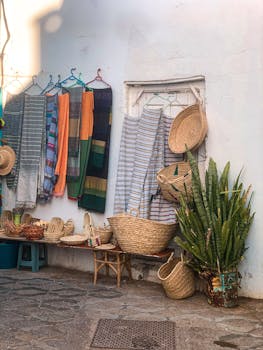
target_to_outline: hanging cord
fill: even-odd
[[[0,0],[0,2],[2,10],[3,18],[5,26],[7,37],[4,44],[0,54],[1,70],[1,87],[3,87],[4,83],[4,54],[6,46],[11,37],[9,29],[6,15],[5,10],[4,0]]]

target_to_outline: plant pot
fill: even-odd
[[[210,275],[208,279],[208,303],[214,306],[231,308],[232,307],[238,306],[238,289],[240,286],[240,280],[241,276],[238,271],[232,271],[230,272]]]

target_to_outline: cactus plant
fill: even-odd
[[[176,237],[175,241],[181,248],[190,253],[191,259],[190,263],[193,268],[200,273],[224,273],[236,269],[246,250],[245,242],[255,213],[251,213],[251,204],[250,185],[246,191],[240,180],[241,171],[231,187],[229,185],[229,177],[230,163],[228,162],[225,166],[221,176],[218,175],[217,167],[214,160],[210,159],[208,168],[206,172],[204,186],[201,182],[197,162],[189,150],[187,153],[192,171],[192,188],[193,196],[190,202],[183,197],[180,200],[180,207],[176,212],[176,214],[183,237],[184,238]]]

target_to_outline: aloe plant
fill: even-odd
[[[250,186],[246,191],[240,180],[241,171],[231,187],[229,185],[229,178],[230,162],[226,164],[220,177],[219,177],[216,164],[214,160],[210,159],[208,168],[206,172],[204,186],[201,182],[197,162],[189,150],[187,153],[192,172],[192,198],[189,202],[185,197],[181,197],[180,202],[180,207],[176,212],[176,214],[183,237],[183,239],[176,237],[175,241],[181,248],[190,253],[191,259],[190,263],[193,268],[199,272],[206,272],[204,271],[224,273],[236,269],[246,250],[245,242],[255,213],[251,213],[251,203]]]

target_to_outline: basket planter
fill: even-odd
[[[189,297],[193,295],[195,291],[195,286],[194,273],[192,269],[187,266],[181,256],[181,261],[178,261],[178,259],[173,258],[173,252],[167,262],[160,267],[157,274],[161,282],[166,294],[169,298],[176,299],[181,299]]]
[[[189,162],[176,162],[167,167],[160,170],[157,174],[157,181],[160,187],[163,197],[167,200],[171,202],[179,202],[181,194],[186,198],[190,198],[192,195],[192,174]]]
[[[134,216],[128,213],[122,213],[109,218],[108,219],[112,228],[119,245],[122,250],[128,253],[150,255],[163,251],[167,246],[169,242],[174,235],[176,230],[177,224],[171,224],[155,221]]]
[[[208,279],[207,277],[208,283],[208,288],[207,292],[208,298],[208,303],[214,306],[231,308],[232,307],[238,306],[238,290],[240,286],[240,279],[241,275],[236,271],[233,271],[224,273],[211,275]]]

